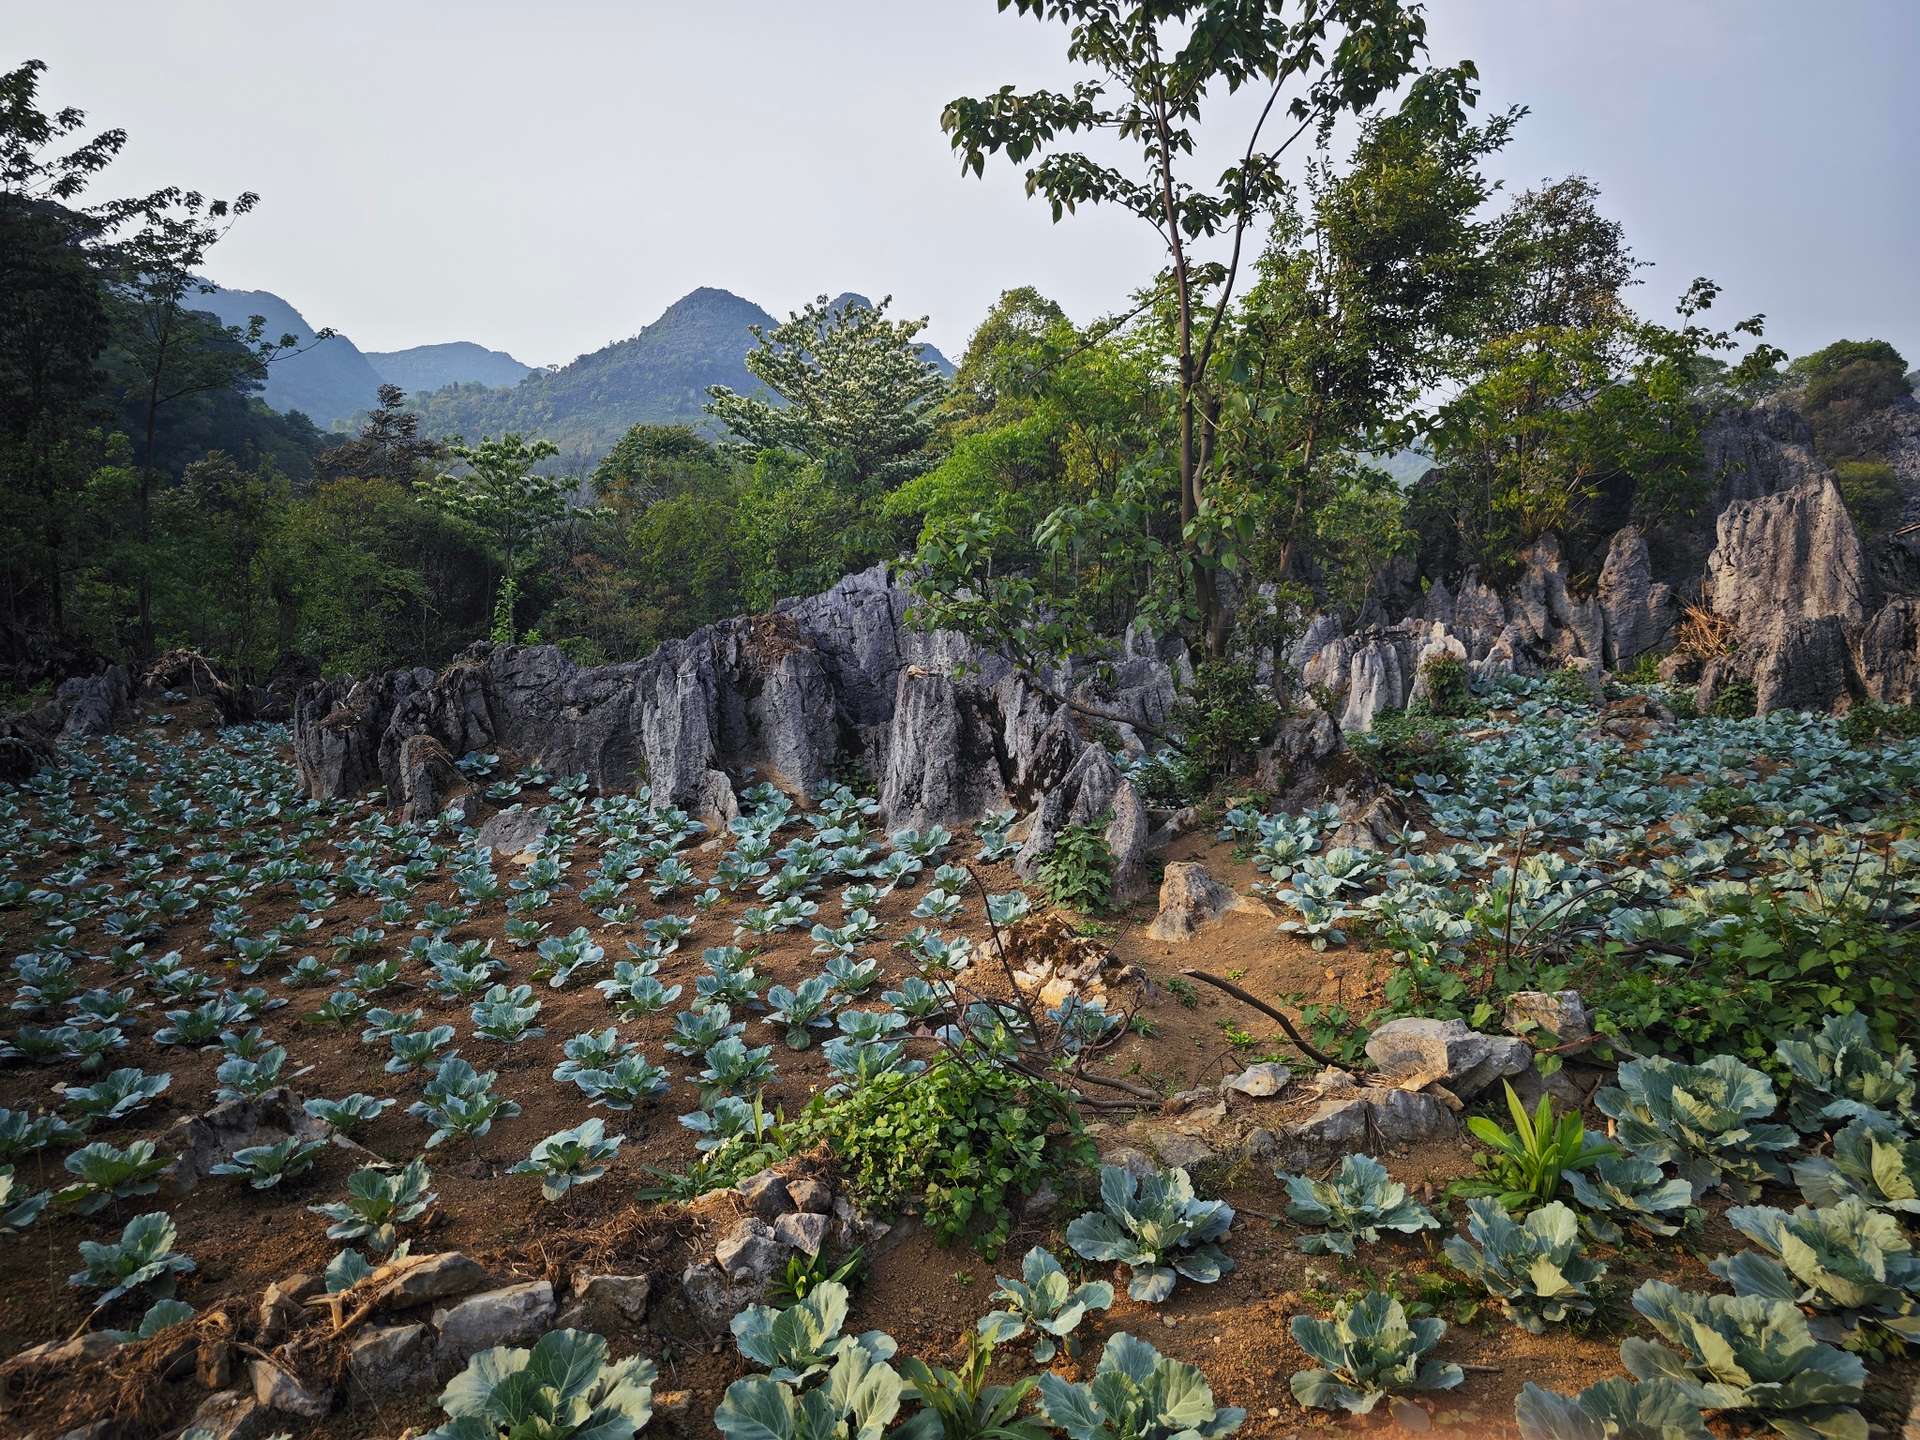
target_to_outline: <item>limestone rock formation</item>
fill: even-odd
[[[1664,643],[1674,623],[1676,607],[1670,585],[1653,580],[1648,545],[1638,525],[1628,525],[1613,534],[1600,575],[1598,601],[1604,622],[1603,659],[1608,666],[1619,667]]]
[[[1833,617],[1853,625],[1864,621],[1872,598],[1859,539],[1836,486],[1824,473],[1791,489],[1731,503],[1718,515],[1716,545],[1708,560],[1704,586],[1715,612],[1732,620],[1743,635],[1756,635],[1773,627],[1775,620],[1819,620]]]

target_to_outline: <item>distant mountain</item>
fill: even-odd
[[[426,434],[477,437],[511,431],[552,439],[560,447],[559,468],[571,473],[585,473],[636,423],[684,423],[712,433],[714,426],[704,410],[710,386],[723,385],[745,394],[767,393],[744,363],[754,344],[749,326],[773,327],[777,320],[758,305],[724,290],[703,286],[674,303],[653,323],[633,336],[582,356],[561,369],[534,372],[506,392],[465,383],[414,397]],[[922,345],[922,353],[949,376],[954,368],[936,348]],[[834,306],[871,303],[851,292],[834,300]]]
[[[425,392],[456,384],[476,384],[499,389],[517,384],[534,369],[503,351],[487,349],[473,342],[458,341],[417,346],[392,352],[366,352],[366,358],[382,381],[396,385],[410,393]]]
[[[265,337],[272,340],[291,333],[308,350],[276,360],[270,367],[262,399],[273,409],[283,412],[299,410],[323,430],[372,406],[381,379],[367,357],[347,337],[338,335],[314,346],[315,329],[285,300],[271,292],[216,289],[208,294],[188,297],[188,308],[213,313],[223,324],[245,326],[254,314],[265,318]]]

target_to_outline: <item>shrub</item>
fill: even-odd
[[[1375,715],[1370,730],[1346,737],[1353,759],[1375,779],[1402,791],[1416,788],[1416,776],[1426,773],[1456,780],[1465,774],[1467,763],[1465,747],[1447,724],[1432,717],[1398,710]]]
[[[1904,498],[1892,465],[1863,458],[1836,461],[1832,466],[1836,486],[1855,525],[1865,533],[1888,528],[1900,517]]]
[[[1012,1229],[1012,1202],[1059,1178],[1064,1167],[1090,1162],[1093,1150],[1063,1092],[974,1055],[966,1060],[943,1056],[917,1077],[890,1073],[837,1098],[817,1096],[790,1127],[794,1146],[823,1140],[836,1154],[851,1185],[863,1197],[884,1208],[918,1200],[925,1222],[944,1244],[968,1234],[982,1254],[998,1254]]]
[[[1195,666],[1192,680],[1172,709],[1171,722],[1183,734],[1188,780],[1204,790],[1206,784],[1223,777],[1273,735],[1280,716],[1279,706],[1258,680],[1253,662],[1208,658]]]
[[[1065,826],[1041,861],[1037,879],[1051,904],[1089,914],[1103,914],[1111,902],[1114,856],[1104,834],[1105,818],[1089,824]]]
[[[1509,1132],[1487,1116],[1471,1116],[1466,1123],[1471,1133],[1491,1149],[1477,1157],[1482,1172],[1479,1177],[1454,1183],[1449,1192],[1462,1197],[1491,1196],[1512,1212],[1544,1204],[1557,1196],[1563,1178],[1615,1153],[1609,1144],[1590,1145],[1578,1109],[1556,1116],[1551,1097],[1543,1093],[1531,1117],[1508,1082],[1502,1081],[1505,1099],[1516,1129]]]
[[[1920,705],[1889,705],[1869,700],[1862,700],[1855,703],[1838,722],[1839,734],[1851,745],[1858,747],[1884,735],[1897,739],[1910,739],[1920,736]]]
[[[1427,713],[1446,718],[1463,718],[1480,713],[1484,708],[1473,697],[1470,686],[1470,674],[1466,661],[1458,656],[1446,653],[1430,655],[1421,667],[1420,674],[1425,686],[1424,708]]]
[[[1757,690],[1750,681],[1743,679],[1730,679],[1717,689],[1708,711],[1712,717],[1724,719],[1740,719],[1754,717],[1758,706]]]

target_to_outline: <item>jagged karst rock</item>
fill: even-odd
[[[1376,1028],[1367,1041],[1366,1052],[1386,1080],[1410,1089],[1438,1082],[1461,1100],[1471,1099],[1503,1076],[1515,1075],[1531,1064],[1531,1048],[1524,1040],[1509,1036],[1489,1036],[1473,1030],[1463,1021],[1412,1017],[1391,1020]]]
[[[514,859],[528,854],[547,833],[549,826],[547,818],[539,807],[520,804],[493,814],[479,826],[475,836],[475,845],[489,848],[497,858]]]
[[[322,1289],[323,1281],[317,1276],[301,1273],[273,1282],[263,1293],[258,1312],[256,1339],[264,1343],[272,1343],[286,1334],[302,1314],[307,1300]]]
[[[810,1255],[818,1255],[826,1242],[830,1221],[829,1214],[797,1212],[781,1216],[773,1224],[773,1238],[795,1251]]]
[[[1347,733],[1370,731],[1375,716],[1385,711],[1404,709],[1412,693],[1415,651],[1412,637],[1402,632],[1378,631],[1356,646],[1349,662],[1345,705],[1340,718],[1340,728]]]
[[[1412,688],[1409,697],[1409,705],[1420,705],[1430,700],[1429,664],[1455,659],[1463,664],[1469,659],[1466,645],[1437,621],[1416,653]]]
[[[1010,801],[997,748],[1000,719],[990,693],[959,684],[945,674],[909,666],[900,670],[887,750],[888,759],[879,799],[892,823],[917,827],[970,820],[991,810],[1007,809]]]
[[[124,666],[110,665],[94,676],[68,678],[57,688],[56,696],[66,709],[62,732],[67,738],[82,738],[109,734],[132,714],[133,680]]]
[[[448,1251],[429,1255],[412,1256],[382,1265],[370,1279],[370,1287],[378,1297],[378,1303],[387,1310],[402,1310],[468,1295],[484,1289],[493,1283],[493,1277],[487,1269],[460,1251]]]
[[[1147,933],[1153,938],[1171,944],[1188,943],[1203,927],[1216,922],[1232,911],[1264,912],[1264,906],[1240,895],[1214,878],[1203,863],[1196,862],[1171,862],[1166,867],[1159,892],[1159,911]]]
[[[1113,891],[1116,902],[1127,903],[1144,893],[1148,828],[1146,808],[1131,782],[1122,776],[1105,749],[1089,744],[1058,784],[1043,795],[1014,866],[1023,879],[1032,879],[1061,832],[1069,827],[1106,821],[1103,834],[1113,856]]]
[[[196,1440],[260,1440],[283,1428],[271,1412],[250,1393],[237,1390],[224,1390],[208,1396],[195,1411],[190,1422],[181,1433],[194,1436]]]
[[[431,820],[471,788],[442,743],[432,735],[423,733],[407,737],[400,747],[400,799],[403,818],[415,823]]]
[[[1858,536],[1837,488],[1824,471],[1792,488],[1729,504],[1718,516],[1715,548],[1708,558],[1704,588],[1715,612],[1734,621],[1743,637],[1768,633],[1781,621],[1836,619],[1855,625],[1866,619],[1872,593]]]
[[[1403,1146],[1456,1135],[1460,1124],[1451,1109],[1437,1096],[1418,1091],[1362,1084],[1348,1072],[1329,1068],[1312,1079],[1310,1094],[1318,1097],[1301,1117],[1276,1129],[1258,1129],[1247,1137],[1245,1149],[1253,1158],[1275,1161],[1292,1171],[1325,1164],[1345,1154],[1360,1151],[1378,1155],[1383,1147]]]
[[[1892,598],[1873,615],[1859,635],[1855,648],[1857,671],[1864,690],[1875,701],[1893,704],[1911,704],[1920,698],[1920,597],[1901,596]]]
[[[781,1176],[770,1170],[764,1170],[739,1182],[735,1188],[750,1214],[762,1220],[770,1222],[795,1208],[787,1183]]]
[[[1628,525],[1613,534],[1600,574],[1597,599],[1604,619],[1604,662],[1609,666],[1619,667],[1665,643],[1674,622],[1676,609],[1670,585],[1654,580],[1647,543],[1638,525]]]

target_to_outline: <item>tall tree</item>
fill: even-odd
[[[570,480],[538,472],[539,463],[557,453],[557,445],[542,439],[530,441],[511,433],[495,439],[484,438],[476,447],[457,442],[448,447],[448,456],[460,468],[423,478],[419,488],[422,499],[434,508],[470,524],[484,536],[501,563],[500,593],[505,602],[507,629],[511,631],[513,598],[518,592],[521,565],[527,550],[566,518]]]
[[[1205,512],[1207,479],[1200,450],[1199,391],[1233,296],[1249,227],[1284,194],[1283,159],[1301,136],[1326,136],[1338,116],[1364,111],[1415,74],[1425,49],[1426,24],[1418,6],[1391,0],[998,0],[1000,7],[1066,27],[1068,57],[1094,73],[1067,93],[1003,88],[987,96],[952,100],[941,119],[964,169],[980,174],[990,153],[1026,165],[1027,190],[1049,202],[1056,220],[1081,205],[1114,204],[1152,226],[1166,250],[1175,315],[1179,510],[1200,625],[1210,651],[1224,652],[1227,624],[1214,574],[1226,539]],[[1195,181],[1192,162],[1202,118],[1220,93],[1254,87],[1265,96],[1239,158],[1210,186]],[[1458,113],[1473,102],[1476,71],[1466,64],[1417,76],[1406,104],[1427,113]],[[1063,145],[1068,136],[1108,133],[1133,151],[1126,168]],[[1225,259],[1205,259],[1195,248],[1218,238],[1226,241]]]
[[[378,478],[405,485],[413,483],[424,469],[437,463],[444,455],[442,443],[419,435],[420,416],[406,406],[406,393],[398,386],[383,383],[377,391],[377,402],[357,435],[332,445],[315,457],[315,470],[323,480],[345,477]]]
[[[781,405],[715,385],[706,410],[750,448],[784,450],[822,464],[833,478],[861,495],[889,488],[925,467],[924,453],[932,432],[934,407],[944,390],[944,379],[915,343],[927,320],[888,319],[889,296],[872,306],[850,303],[836,307],[822,295],[770,331],[753,326],[756,347],[745,359],[750,372],[785,402]]]
[[[147,551],[153,540],[153,503],[158,471],[156,443],[160,417],[167,406],[186,397],[211,391],[259,389],[267,365],[332,337],[332,330],[322,329],[305,348],[291,333],[268,339],[263,317],[253,315],[246,326],[210,327],[196,313],[191,299],[215,289],[199,274],[210,251],[238,219],[253,210],[259,197],[250,191],[229,200],[206,197],[198,192],[167,186],[139,203],[139,228],[115,245],[117,306],[120,311],[119,335],[138,399],[144,441],[137,494],[137,535],[143,557],[139,562],[137,645],[143,657],[154,649],[153,579]]]
[[[32,59],[0,76],[0,472],[5,478],[7,522],[28,573],[38,572],[40,599],[31,608],[58,632],[64,627],[67,519],[89,464],[81,436],[93,419],[99,388],[97,361],[110,334],[96,247],[126,215],[125,204],[81,205],[88,183],[112,162],[127,141],[124,130],[110,129],[85,137],[85,112],[70,107],[50,114],[41,110],[37,94],[45,63]],[[24,567],[8,557],[10,619],[25,621],[16,573]]]

